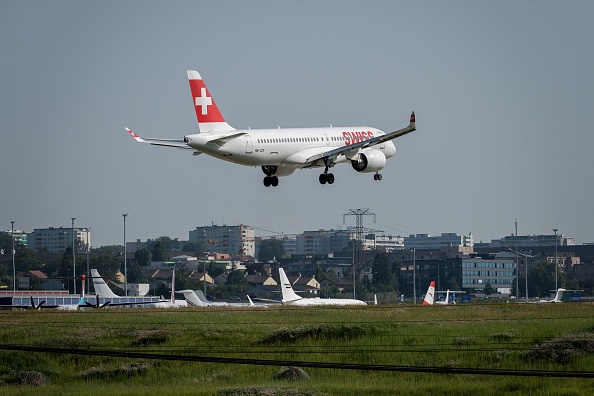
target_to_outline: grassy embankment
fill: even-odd
[[[312,380],[299,382],[278,381],[272,378],[280,366],[228,364],[32,352],[0,351],[0,395],[44,395],[48,394],[105,395],[274,394],[382,395],[403,394],[450,394],[455,395],[488,394],[588,395],[594,393],[594,379],[529,377],[507,375],[453,374],[458,369],[530,370],[594,372],[594,333],[594,305],[589,303],[550,304],[463,305],[438,307],[386,306],[319,308],[270,307],[265,309],[225,309],[221,308],[162,310],[90,310],[78,312],[40,311],[0,311],[1,344],[97,351],[138,352],[173,356],[210,357],[446,368],[447,374],[333,369],[304,367]],[[47,377],[46,386],[13,385],[19,371],[39,371]],[[560,340],[549,348],[543,341]]]

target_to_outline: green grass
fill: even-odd
[[[325,308],[271,307],[264,309],[226,309],[216,308],[161,310],[151,309],[91,310],[76,312],[42,311],[0,311],[0,344],[100,351],[138,352],[179,356],[401,366],[436,367],[449,369],[446,374],[351,370],[302,367],[312,380],[297,382],[273,380],[280,366],[210,363],[0,350],[0,395],[145,395],[149,394],[170,395],[391,395],[395,394],[486,395],[588,395],[594,393],[594,379],[504,376],[452,373],[458,369],[536,370],[594,372],[594,305],[587,303],[559,304],[476,304],[436,307],[404,306],[399,305]],[[44,387],[14,384],[16,373],[22,371],[39,371],[48,378]]]

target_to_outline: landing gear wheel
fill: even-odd
[[[379,181],[383,180],[382,179],[382,175],[378,173],[376,174],[374,174],[374,180]]]
[[[331,173],[330,173],[325,176],[327,176],[327,180],[328,184],[333,184],[334,182],[334,175]]]
[[[322,184],[326,184],[327,180],[328,181],[327,177],[328,175],[324,173],[322,174],[320,174],[319,178],[319,182]]]
[[[278,186],[279,181],[277,176],[266,176],[264,179],[264,186],[266,187],[270,187],[270,186],[274,187]]]

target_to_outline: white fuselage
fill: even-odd
[[[272,165],[293,168],[301,168],[305,166],[311,166],[304,161],[310,157],[337,148],[386,134],[378,129],[367,127],[329,127],[327,128],[302,128],[238,130],[231,132],[235,134],[240,133],[244,134],[221,144],[213,141],[219,136],[223,137],[230,133],[202,133],[185,136],[186,144],[197,151],[231,162],[248,166],[255,166]],[[383,152],[386,158],[394,156],[396,152],[395,145],[391,140],[372,147]],[[347,160],[346,156],[341,154],[333,163],[341,163]],[[313,166],[324,166],[323,160]]]
[[[359,300],[349,299],[341,299],[331,298],[327,299],[317,298],[303,298],[298,300],[290,301],[283,301],[283,305],[308,306],[335,305],[335,306],[368,305],[364,302]]]

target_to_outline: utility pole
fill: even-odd
[[[76,259],[75,234],[74,223],[76,219],[75,217],[71,218],[72,222],[72,244],[73,264],[73,294],[76,294],[76,271],[75,267]]]
[[[343,223],[345,223],[346,216],[350,216],[354,215],[356,218],[356,237],[357,243],[353,250],[353,267],[352,265],[353,273],[353,298],[356,299],[355,287],[356,277],[356,268],[362,269],[364,262],[363,237],[363,216],[368,216],[372,215],[375,223],[376,221],[376,217],[375,213],[370,212],[369,209],[349,209],[349,213],[343,214]]]
[[[11,228],[12,248],[12,256],[13,276],[13,291],[16,291],[16,275],[15,258],[15,254],[14,235],[14,225],[15,221],[11,221]]]
[[[518,240],[517,223],[517,219],[516,217],[515,226],[515,249],[516,253],[515,257],[516,257],[515,263],[516,269],[516,301],[519,302],[519,278],[518,247]]]
[[[125,287],[125,294],[126,298],[128,296],[127,277],[127,259],[126,238],[126,216],[129,214],[123,214],[123,229],[124,233],[123,235],[124,241],[123,239],[124,247],[124,267]]]
[[[413,304],[416,305],[416,248],[414,248],[412,249],[413,253],[413,295],[414,293],[413,300]]]
[[[557,233],[558,229],[557,228],[553,228],[555,229],[551,229],[554,231],[555,239],[555,293],[558,289],[558,271],[557,252]]]
[[[86,247],[87,253],[87,278],[91,279],[90,278],[90,256],[89,258],[90,250],[90,244],[89,240],[90,230],[90,226],[87,230],[87,242]],[[90,282],[86,282],[86,289],[87,295],[90,291],[89,287],[90,283]]]

